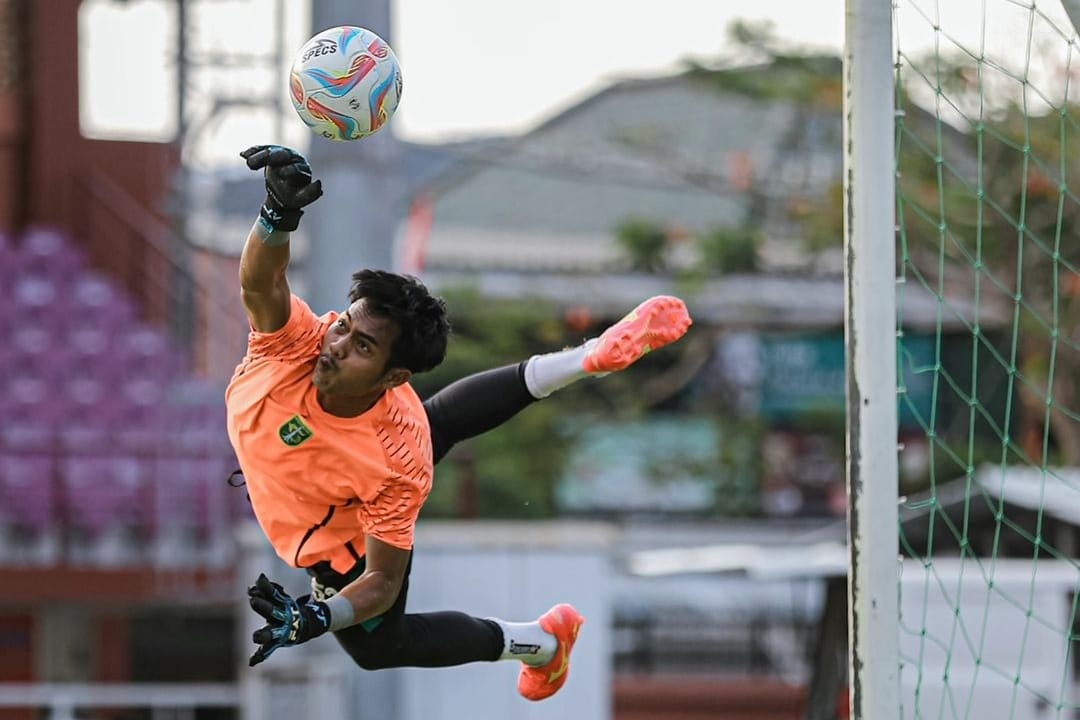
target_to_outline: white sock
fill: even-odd
[[[527,361],[524,372],[524,380],[529,393],[537,399],[541,399],[570,384],[590,375],[599,376],[606,373],[591,374],[584,371],[582,365],[586,355],[598,340],[594,338],[579,346],[551,353],[533,356]]]
[[[545,664],[553,658],[558,646],[557,638],[543,630],[537,621],[526,623],[514,623],[495,618],[488,618],[501,626],[504,638],[504,648],[499,660],[518,660],[533,666],[540,666]]]

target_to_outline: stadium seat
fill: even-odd
[[[124,374],[128,377],[148,378],[156,381],[172,383],[183,377],[185,369],[180,355],[172,345],[165,333],[152,328],[136,326],[123,331],[116,344],[124,370]]]
[[[21,237],[15,262],[20,277],[28,276],[48,277],[61,284],[68,282],[77,276],[84,266],[85,260],[83,251],[67,239],[61,230],[40,226],[27,230]]]
[[[204,564],[211,555],[220,555],[220,549],[215,547],[223,541],[227,544],[230,519],[226,493],[227,463],[223,458],[195,458],[187,456],[170,456],[157,459],[150,479],[154,496],[151,523],[155,560],[158,565],[179,565]]]
[[[23,319],[14,321],[10,330],[10,346],[21,354],[30,356],[41,355],[48,352],[53,341],[46,326],[39,323],[29,322]]]
[[[67,346],[61,344],[62,329],[50,332],[47,324],[21,324],[10,329],[4,351],[5,377],[14,374],[28,374],[51,382],[63,377],[73,367]]]
[[[85,271],[72,283],[71,298],[80,308],[100,309],[106,308],[115,303],[122,301],[123,297],[119,290],[102,274],[92,271]]]
[[[22,274],[17,276],[12,286],[12,293],[11,298],[18,307],[31,307],[48,306],[59,303],[59,285],[52,277],[45,275]]]
[[[58,521],[57,486],[54,472],[55,462],[51,456],[42,454],[28,455],[0,455],[0,563],[16,565],[51,565],[57,563],[61,553],[61,527]]]
[[[118,420],[114,441],[119,449],[143,457],[151,457],[175,444],[174,431],[168,421],[168,417],[163,406],[155,403],[132,403],[118,394],[115,397]]]
[[[4,338],[0,345],[0,377],[6,377],[15,366],[20,354],[13,345],[12,339],[14,328],[11,313],[6,312],[2,301],[0,301],[0,338]]]
[[[66,409],[66,399],[61,392],[55,392],[48,378],[33,374],[27,367],[21,367],[0,382],[0,406],[5,408],[5,421],[0,427],[0,447],[25,449],[50,449],[53,445],[59,425]]]
[[[168,408],[168,423],[175,447],[196,456],[224,456],[229,448],[224,400],[212,402],[175,403]]]
[[[107,456],[67,457],[61,463],[60,471],[62,507],[67,527],[72,533],[73,562],[86,564],[117,565],[137,563],[144,558],[150,499],[147,482],[147,463],[134,456]]]
[[[75,280],[71,289],[71,299],[78,307],[80,311],[79,315],[84,324],[94,327],[112,330],[118,333],[123,329],[134,325],[137,314],[130,298],[105,276],[93,271],[86,271]]]
[[[36,454],[32,455],[0,455],[0,524],[18,529],[28,534],[40,534],[53,528],[57,520],[56,485],[54,474],[55,465],[52,456]]]
[[[54,336],[67,330],[69,321],[75,320],[69,306],[62,305],[61,288],[51,278],[24,276],[14,280],[11,290],[11,298],[6,309],[9,324],[15,332],[25,329],[36,330],[46,336],[50,333]]]
[[[82,368],[83,374],[91,374],[100,379],[121,374],[117,368],[112,347],[112,338],[107,330],[96,324],[89,324],[74,328],[68,334],[68,346],[72,356],[72,366]]]
[[[59,431],[62,448],[69,452],[101,452],[115,445],[124,420],[121,403],[117,401],[114,390],[107,382],[93,374],[72,373],[63,383],[62,387],[67,399],[67,407]]]

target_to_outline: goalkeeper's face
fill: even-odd
[[[329,327],[322,341],[320,354],[316,362],[312,378],[321,395],[341,401],[363,405],[372,403],[386,390],[408,380],[410,373],[405,369],[387,367],[394,343],[401,332],[395,321],[367,312],[365,298],[352,303]]]

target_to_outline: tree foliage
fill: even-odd
[[[980,365],[979,393],[1006,395],[997,414],[978,407],[976,425],[984,435],[995,438],[1009,448],[1009,462],[1080,464],[1080,389],[1075,381],[1080,370],[1080,337],[1073,330],[1080,325],[1080,275],[1080,245],[1072,240],[1080,227],[1080,165],[1072,161],[1080,131],[1080,106],[1042,102],[1036,112],[1015,83],[996,81],[967,54],[911,61],[916,68],[934,67],[932,77],[917,69],[900,76],[913,82],[898,85],[897,161],[898,259],[910,283],[919,283],[944,298],[978,305],[980,317],[968,342],[967,362]],[[842,237],[842,194],[838,187],[802,213],[805,233],[816,242]],[[965,400],[951,418],[939,417],[935,433],[966,432],[970,406]],[[971,388],[950,388],[960,396]]]
[[[657,223],[644,218],[632,217],[621,222],[615,229],[615,236],[618,243],[623,249],[629,262],[631,271],[658,272],[667,269],[666,251],[667,247],[667,232]]]
[[[761,232],[757,227],[717,227],[706,233],[699,239],[702,257],[701,261],[707,273],[729,274],[734,273],[752,273],[758,269],[758,249],[761,238]]]
[[[902,87],[897,103],[905,110],[898,128],[898,191],[903,259],[912,274],[932,288],[942,288],[953,296],[978,300],[983,328],[972,339],[972,351],[997,374],[1018,407],[1017,418],[983,417],[988,430],[1010,447],[1009,462],[1080,464],[1080,396],[1075,380],[1080,368],[1080,350],[1074,330],[1080,322],[1077,288],[1080,247],[1073,239],[1080,228],[1080,166],[1072,162],[1080,107],[1065,103],[1033,109],[1014,83],[992,83],[969,55],[934,58],[948,101],[932,114],[916,103],[916,95]],[[992,340],[994,325],[1002,340],[997,347]]]

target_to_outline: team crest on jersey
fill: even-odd
[[[299,415],[295,415],[279,428],[279,435],[282,441],[287,445],[293,447],[298,446],[313,436],[313,431],[306,425]]]

